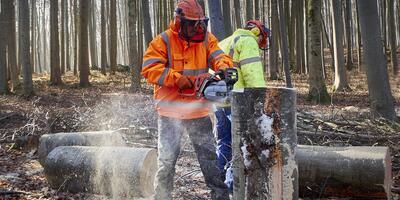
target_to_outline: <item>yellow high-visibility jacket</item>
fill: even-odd
[[[239,77],[237,82],[234,86],[234,89],[238,89],[252,87],[265,87],[266,85],[264,77],[264,73],[259,47],[257,42],[257,38],[251,31],[243,29],[238,29],[230,36],[222,41],[218,44],[221,49],[227,54],[232,57],[235,67],[237,68]]]

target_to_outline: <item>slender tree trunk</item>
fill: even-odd
[[[105,10],[105,1],[107,0],[101,0],[101,49],[100,47],[101,55],[101,70],[102,74],[106,75],[107,57],[107,47],[106,42],[107,44],[106,35],[106,29]],[[134,0],[130,0],[128,1],[132,1]]]
[[[70,55],[71,51],[70,44],[71,33],[69,32],[73,29],[70,29],[69,20],[70,19],[69,12],[68,13],[69,7],[67,6],[72,4],[68,3],[70,1],[65,0],[64,2],[65,4],[64,6],[65,10],[64,12],[66,13],[65,17],[65,21],[66,27],[65,25],[66,37],[65,41],[66,43],[66,47],[65,51],[66,53],[65,57],[66,63],[66,71],[70,71],[71,69],[70,63],[71,59]]]
[[[65,26],[66,28],[65,21],[65,14],[66,16],[65,9],[65,1],[67,0],[61,0],[61,24],[61,34],[60,32],[61,46],[60,52],[61,56],[61,64],[60,66],[61,70],[61,74],[65,74]]]
[[[241,9],[242,8],[240,2],[240,0],[234,0],[234,6],[235,14],[236,28],[242,28],[243,26],[242,22]]]
[[[225,34],[225,38],[233,33],[232,27],[231,12],[231,0],[222,0],[223,18]]]
[[[79,42],[80,56],[79,62],[80,70],[80,86],[82,87],[86,87],[90,85],[89,82],[89,55],[88,42],[89,44],[88,37],[88,25],[89,15],[88,11],[90,2],[87,0],[80,0],[80,25],[81,23],[80,32],[80,38]]]
[[[0,94],[7,94],[9,93],[9,89],[7,81],[7,76],[6,47],[7,40],[6,39],[6,32],[4,31],[0,31]],[[8,24],[6,20],[7,17],[8,19],[8,16],[6,16],[5,8],[6,7],[2,6],[0,8],[0,26],[6,30],[8,29]],[[5,5],[7,0],[1,0],[1,5],[3,5]]]
[[[348,84],[345,66],[344,65],[344,52],[342,44],[343,38],[342,14],[341,0],[334,0],[336,1],[331,1],[332,4],[331,9],[333,21],[333,29],[334,33],[333,40],[334,51],[335,67],[335,75],[334,86],[333,86],[335,91],[340,91],[349,90],[350,88]]]
[[[294,69],[295,63],[295,41],[296,25],[295,27],[296,21],[296,12],[298,1],[294,0],[292,1],[292,5],[290,11],[290,16],[289,24],[291,24],[287,27],[289,27],[288,31],[289,31],[288,39],[289,45],[289,60],[290,68],[293,69]]]
[[[37,12],[36,14],[36,0],[31,0],[31,20],[31,42],[30,48],[31,46],[31,55],[30,53],[31,59],[31,66],[33,73],[36,69],[37,63],[36,54],[37,56],[36,39],[37,35],[36,30]]]
[[[9,24],[8,28],[7,37],[7,47],[8,63],[8,67],[10,72],[10,76],[12,85],[12,90],[14,90],[18,87],[19,83],[18,76],[17,53],[16,42],[16,34],[15,3],[17,3],[13,0],[8,0],[4,6],[5,8],[6,16],[8,16],[7,20]],[[29,28],[29,23],[28,26]]]
[[[44,0],[43,3],[43,9],[42,24],[42,28],[43,36],[42,41],[43,53],[42,57],[44,66],[43,64],[43,67],[44,71],[46,71],[48,68],[48,64],[47,47],[47,43],[48,37],[46,29],[46,0]]]
[[[302,39],[303,34],[302,25],[303,23],[301,15],[302,15],[302,11],[303,1],[299,0],[294,0],[297,2],[296,7],[297,5],[296,14],[296,32],[296,73],[300,74],[301,73],[303,54],[303,49],[304,51],[302,40],[303,42],[303,37]]]
[[[279,16],[279,27],[281,35],[281,39],[280,43],[281,45],[282,61],[284,65],[285,79],[286,83],[286,87],[291,88],[293,87],[291,81],[290,69],[289,62],[287,38],[287,32],[285,22],[285,16],[283,6],[283,2],[278,0]]]
[[[111,40],[109,53],[110,55],[110,62],[111,74],[115,74],[115,73],[117,66],[117,29],[116,24],[117,26],[116,11],[116,1],[111,0],[110,3],[110,31],[111,33],[110,38]]]
[[[394,108],[394,100],[391,92],[387,70],[385,56],[382,50],[382,44],[380,39],[380,35],[378,9],[375,0],[358,0],[360,25],[361,28],[362,42],[364,50],[364,56],[366,67],[368,87],[371,112],[376,116],[381,116],[390,120],[396,120],[396,114]]]
[[[149,23],[143,23],[144,25],[144,34],[145,42],[146,48],[150,42],[151,42],[152,38],[151,24]],[[143,18],[146,22],[150,22],[151,20],[149,12],[149,1],[147,0],[141,0],[142,4]]]
[[[254,18],[254,0],[247,0],[246,3],[246,21],[253,20]],[[218,1],[212,1],[215,2],[220,2]]]
[[[208,1],[208,6],[210,19],[211,27],[211,32],[216,36],[218,40],[220,40],[224,39],[225,35],[224,25],[222,13],[221,8],[221,2],[219,1]]]
[[[397,53],[396,42],[396,29],[394,15],[394,9],[395,9],[393,0],[389,0],[388,3],[388,23],[389,43],[391,55],[391,63],[394,75],[397,75],[399,70],[398,69]]]
[[[98,67],[97,59],[98,61],[97,55],[96,36],[96,8],[96,1],[94,0],[90,0],[90,5],[88,9],[89,14],[88,19],[89,28],[89,32],[90,38],[89,36],[90,48],[90,66],[96,68]]]
[[[80,25],[79,18],[80,12],[79,14],[78,0],[74,0],[74,9],[75,33],[74,51],[74,67],[73,71],[74,75],[78,75],[77,74],[79,63],[78,64],[79,58],[79,53],[80,49],[78,49],[78,43],[80,39],[79,37],[80,33]]]
[[[270,55],[269,62],[269,71],[270,79],[273,80],[277,80],[278,78],[279,71],[278,70],[278,62],[279,40],[278,42],[279,28],[278,12],[277,1],[279,0],[271,0],[271,14],[272,20],[271,24],[272,34],[271,48],[269,51],[269,57]]]
[[[309,30],[308,41],[310,44],[308,51],[309,57],[309,90],[308,97],[310,101],[321,103],[326,103],[330,102],[330,97],[327,91],[324,79],[323,72],[322,60],[321,49],[321,21],[322,16],[320,15],[321,11],[321,0],[308,0],[308,28]]]
[[[28,0],[19,0],[19,35],[19,43],[20,55],[19,55],[21,66],[22,64],[23,78],[23,82],[24,94],[29,96],[33,93],[32,74],[32,70],[30,60],[30,46],[29,23],[29,5]]]
[[[54,0],[50,1],[50,24],[51,22],[50,30],[51,34],[50,36],[50,40],[51,48],[50,46],[51,58],[51,69],[50,80],[51,84],[55,85],[59,85],[62,84],[60,66],[60,54],[59,41],[58,20],[58,0]]]
[[[140,74],[141,70],[141,66],[138,62],[137,38],[138,34],[137,33],[137,4],[135,0],[128,0],[128,4],[129,12],[128,16],[129,26],[129,59],[130,63],[129,63],[131,71],[131,81],[130,92],[135,93],[140,91],[141,87],[140,80],[141,80],[141,76]]]
[[[361,54],[362,56],[361,49],[361,35],[360,28],[359,17],[356,18],[357,22],[357,51],[358,65],[358,69],[359,71],[363,71],[364,68],[362,64],[362,59]],[[359,12],[358,5],[356,2],[356,10],[357,16],[359,16]]]
[[[352,49],[352,30],[351,23],[352,19],[351,0],[345,0],[346,2],[345,7],[346,5],[345,20],[346,33],[347,43],[347,57],[346,68],[347,70],[351,70],[353,68]]]

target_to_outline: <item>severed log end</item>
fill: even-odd
[[[299,145],[296,151],[296,156],[298,164],[299,174],[299,192],[301,197],[313,197],[317,198],[326,197],[345,197],[374,199],[390,199],[392,179],[391,170],[391,159],[388,147],[331,147],[315,146]]]
[[[90,192],[107,195],[117,199],[128,199],[136,197],[148,197],[155,193],[153,185],[157,168],[157,153],[155,149],[122,147],[93,147],[71,146],[60,146],[51,151],[46,160],[44,167],[45,175],[51,187],[60,190],[74,192]]]
[[[97,131],[95,132],[77,132],[65,133],[45,134],[40,137],[39,141],[38,156],[40,164],[43,166],[47,155],[55,148],[59,146],[125,146],[124,139],[119,131]]]

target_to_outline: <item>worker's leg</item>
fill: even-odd
[[[182,133],[181,121],[176,119],[160,116],[159,115],[158,122],[158,169],[155,180],[155,200],[171,200],[172,198],[171,193],[173,189],[173,178],[175,174],[175,166],[180,150],[180,144]]]
[[[230,107],[223,108],[218,106],[215,112],[216,119],[217,143],[217,148],[218,166],[221,171],[225,171],[227,167],[227,165],[231,160],[232,156],[231,141],[231,111]]]
[[[214,143],[214,138],[212,132],[212,126],[211,121],[209,117],[197,119],[191,120],[183,120],[187,131],[197,155],[201,170],[204,176],[205,181],[207,185],[211,190],[212,199],[217,200],[224,200],[229,199],[228,191],[226,186],[223,182],[223,178],[217,164],[217,160]]]

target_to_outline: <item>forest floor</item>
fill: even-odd
[[[44,176],[43,169],[37,161],[37,136],[48,133],[81,131],[112,130],[123,128],[127,128],[128,144],[156,147],[156,115],[153,109],[151,90],[144,88],[141,94],[128,94],[129,79],[126,74],[118,73],[112,76],[104,76],[97,71],[91,71],[91,87],[81,89],[78,85],[79,79],[68,73],[63,77],[64,85],[60,86],[48,86],[48,74],[34,75],[34,87],[37,95],[30,97],[23,97],[18,89],[13,95],[0,96],[0,199],[110,199],[107,197],[83,193],[73,194],[50,188]],[[353,91],[331,93],[333,98],[330,104],[322,105],[316,105],[306,100],[308,90],[307,75],[292,75],[293,83],[298,93],[298,132],[299,144],[334,146],[364,145],[369,146],[389,146],[391,150],[394,188],[400,187],[400,124],[391,122],[381,119],[373,119],[369,113],[368,95],[365,74],[354,71],[348,72],[350,85]],[[183,141],[181,154],[177,164],[177,173],[174,184],[175,188],[173,192],[174,199],[210,199],[209,192],[206,187],[194,152],[186,135]],[[392,93],[395,98],[397,114],[400,115],[400,78],[390,77]],[[268,81],[269,86],[284,86],[283,80]],[[327,83],[330,88],[332,82],[332,77],[327,77]],[[313,130],[315,134],[306,134],[309,130]],[[145,135],[142,130],[147,130]]]

